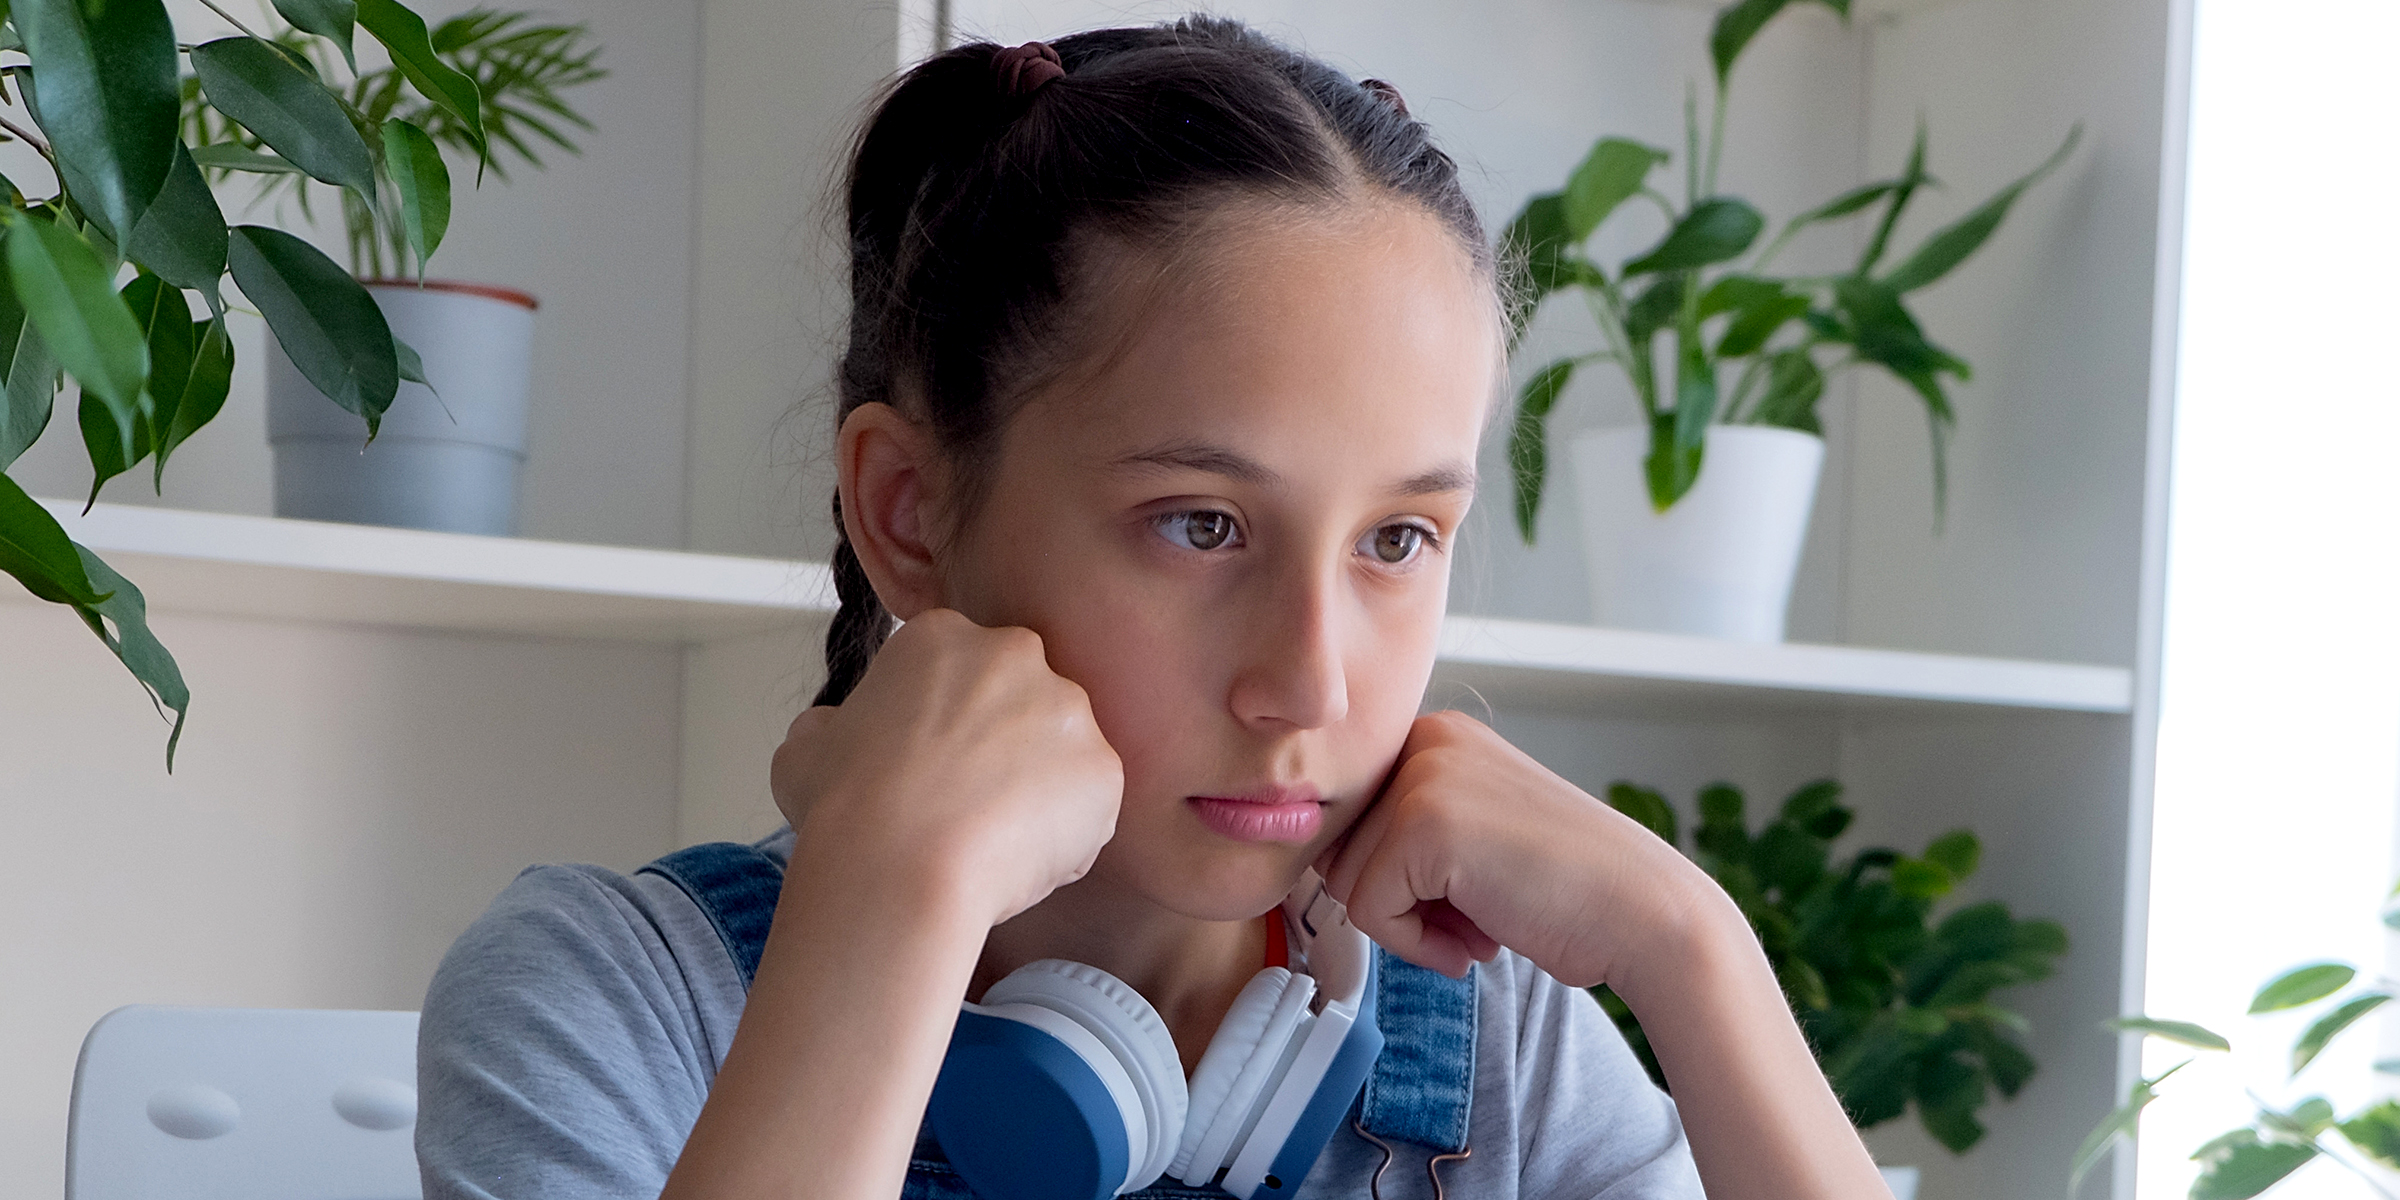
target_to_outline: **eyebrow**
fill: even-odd
[[[1224,447],[1195,442],[1175,442],[1120,457],[1110,464],[1118,469],[1199,471],[1251,486],[1273,487],[1283,482],[1280,474],[1251,458]],[[1416,496],[1476,491],[1477,476],[1471,466],[1453,464],[1425,471],[1401,481],[1393,490],[1397,495]]]

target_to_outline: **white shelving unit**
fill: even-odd
[[[820,564],[637,548],[585,545],[104,504],[84,515],[70,502],[44,501],[77,540],[106,556],[142,587],[152,610],[535,636],[690,644],[711,642],[815,622],[835,607],[829,570]],[[2129,711],[2132,680],[2126,669],[1822,645],[1748,644],[1677,635],[1453,615],[1446,621],[1434,695],[1445,702],[1465,688],[1500,706],[1681,713],[1973,706],[2106,713]]]

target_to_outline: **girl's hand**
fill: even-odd
[[[1320,871],[1359,929],[1404,958],[1456,976],[1505,945],[1558,979],[1576,987],[1608,982],[1674,951],[1674,941],[1717,889],[1689,861],[1645,828],[1549,771],[1483,724],[1459,712],[1437,712],[1417,719],[1384,790],[1364,817],[1319,860]]]
[[[891,636],[856,689],[840,707],[813,707],[798,716],[774,757],[772,780],[776,803],[806,843],[838,848],[834,855],[874,895],[896,886],[913,902],[935,889],[996,925],[1084,874],[1113,833],[1123,790],[1122,764],[1096,724],[1084,690],[1049,669],[1039,636],[1023,628],[984,628],[950,609],[921,612]]]

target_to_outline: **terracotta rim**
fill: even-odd
[[[538,310],[539,302],[533,295],[519,290],[493,285],[430,279],[422,283],[422,290],[473,295],[517,305],[529,310]],[[372,278],[360,280],[363,286],[418,289],[419,281],[407,279]]]

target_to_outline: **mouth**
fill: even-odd
[[[1315,787],[1304,785],[1267,785],[1237,796],[1191,796],[1186,801],[1200,821],[1218,835],[1242,842],[1303,844],[1314,838],[1322,827],[1324,805]]]

